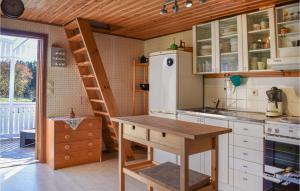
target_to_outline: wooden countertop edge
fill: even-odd
[[[74,118],[81,117],[85,117],[85,119],[101,119],[101,117],[89,116],[77,116]],[[55,117],[50,117],[46,118],[49,120],[56,121],[65,121],[61,119],[56,119],[60,117],[59,116]],[[69,117],[67,116],[60,116],[63,117]]]
[[[147,125],[122,119],[119,119],[123,117],[115,117],[111,119],[113,120],[111,121],[122,123],[131,124],[129,125],[134,125],[145,128],[153,130],[160,131],[183,137],[194,140],[197,139],[199,139],[205,137],[211,137],[228,133],[233,132],[231,131],[233,130],[222,127],[207,125],[204,126],[209,126],[214,127],[221,128],[225,129],[223,131],[213,132],[208,133],[199,135],[195,135],[187,134],[177,131],[173,131],[168,129],[164,129],[162,130],[161,128],[154,126]],[[180,122],[190,123],[192,122],[189,122],[182,121]],[[196,124],[198,125],[205,125],[203,124]],[[172,120],[174,119],[170,119],[168,120]],[[165,119],[164,117],[163,119]],[[197,123],[193,123],[195,124]]]

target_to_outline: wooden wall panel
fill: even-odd
[[[48,44],[48,65],[47,72],[48,88],[53,81],[54,87],[54,92],[52,93],[49,88],[47,95],[47,116],[52,116],[69,115],[70,109],[72,106],[76,114],[81,115],[92,115],[92,111],[76,67],[75,62],[69,48],[63,27],[54,26],[16,20],[1,18],[1,27],[34,32],[45,33],[49,35]],[[131,111],[132,89],[131,85],[132,81],[132,60],[143,54],[143,41],[109,35],[94,33],[96,42],[104,63],[110,83],[120,111],[120,115],[130,115]],[[64,47],[67,54],[67,67],[65,68],[50,67],[50,52],[52,43]]]
[[[91,0],[51,0],[53,1],[45,0],[36,1],[30,0],[24,0],[25,4],[25,11],[20,19],[30,20],[40,22],[61,25],[65,24],[78,17],[89,19],[122,27],[122,28],[112,32],[113,34],[141,39],[148,39],[169,34],[191,29],[193,25],[224,17],[226,17],[252,11],[258,10],[259,8],[296,2],[298,0],[207,0],[206,4],[200,5],[198,0],[194,0],[194,5],[190,8],[184,8],[184,0],[179,0],[179,12],[175,14],[171,9],[172,4],[168,6],[169,13],[165,15],[160,15],[159,12],[162,6],[163,0],[113,0],[103,0],[99,1]]]

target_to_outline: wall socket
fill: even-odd
[[[252,92],[252,96],[258,96],[258,89],[253,89]]]

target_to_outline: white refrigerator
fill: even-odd
[[[188,52],[171,50],[173,51],[164,51],[152,53],[150,54],[149,63],[149,111],[149,115],[172,119],[176,119],[176,109],[198,108],[203,106],[203,80],[201,75],[193,75],[192,70],[192,53]],[[179,164],[179,158],[175,154],[166,152],[158,149],[154,149],[154,161],[161,163],[167,162],[167,161]]]
[[[188,52],[172,50],[170,51],[163,51],[152,53],[150,54],[149,63],[149,82],[150,86],[149,95],[149,114],[155,116],[164,117],[174,119],[176,119],[176,109],[198,108],[203,106],[203,81],[202,76],[198,75],[193,75],[192,70],[192,53]]]

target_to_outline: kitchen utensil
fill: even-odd
[[[149,84],[143,83],[141,83],[140,86],[141,89],[147,91],[149,90]]]
[[[267,21],[263,20],[260,22],[260,25],[261,29],[265,29],[269,28],[269,23]]]
[[[260,30],[261,28],[260,24],[253,24],[253,30]]]
[[[268,97],[268,101],[266,115],[271,117],[280,116],[282,115],[282,100],[283,94],[282,90],[277,88],[278,87],[272,87],[271,90],[266,91],[267,97]]]
[[[267,63],[263,62],[259,61],[261,62],[257,62],[258,70],[265,70],[266,68],[266,64]]]
[[[140,58],[140,63],[148,63],[148,58],[146,58],[143,54]]]

